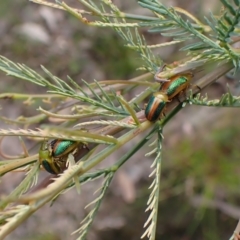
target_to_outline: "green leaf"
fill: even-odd
[[[188,50],[192,51],[193,50],[198,50],[207,48],[207,46],[202,42],[195,42],[197,43],[193,43],[185,46],[180,49],[180,51],[184,51]]]
[[[176,37],[188,34],[189,33],[184,30],[179,30],[181,31],[169,32],[165,32],[167,33],[163,32],[161,34],[162,36],[169,37]]]
[[[233,25],[234,23],[230,16],[229,16],[227,12],[225,12],[223,18],[229,25]]]
[[[215,23],[214,25],[207,17],[204,17],[204,18],[207,23],[211,28],[213,31],[216,31],[215,27]]]
[[[234,16],[236,15],[236,11],[232,6],[227,0],[221,0],[222,4],[228,9],[230,13]]]
[[[233,0],[236,6],[240,6],[240,0]]]

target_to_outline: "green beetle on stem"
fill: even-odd
[[[165,92],[159,91],[161,92],[155,92],[150,98],[145,110],[145,115],[148,120],[152,122],[157,120],[162,117],[163,113],[164,115],[165,106],[166,108],[166,103],[169,101],[168,98],[167,94]]]
[[[187,89],[188,88],[190,84],[190,80],[192,79],[193,75],[192,73],[188,73],[181,75],[177,75],[170,78],[168,82],[165,82],[161,85],[160,90],[166,93],[169,99],[170,100],[180,93]]]
[[[145,110],[145,115],[148,120],[152,122],[157,120],[161,118],[164,113],[164,111],[166,107],[167,102],[168,102],[176,96],[180,94],[182,92],[187,89],[190,84],[190,80],[192,79],[193,75],[192,73],[187,73],[180,75],[176,75],[168,79],[162,79],[158,78],[158,74],[164,69],[165,65],[163,65],[158,71],[155,75],[155,80],[162,83],[160,87],[160,91],[155,93],[150,97],[149,101]]]
[[[73,155],[76,162],[89,151],[87,145],[81,142],[73,141],[69,140],[55,139],[50,142],[44,141],[41,146],[39,152],[39,160],[45,170],[52,174],[58,174],[63,172],[67,167],[68,166],[66,166],[69,154]]]
[[[173,76],[168,79],[163,79],[159,78],[159,74],[166,66],[166,64],[165,64],[161,67],[160,67],[154,77],[155,81],[162,83],[160,89],[160,91],[165,91],[168,96],[169,100],[170,100],[180,93],[187,89],[193,76],[193,74],[189,72],[181,74],[178,74]]]

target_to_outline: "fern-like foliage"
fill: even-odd
[[[87,234],[90,228],[100,206],[102,201],[113,178],[113,174],[111,173],[104,178],[106,178],[100,190],[100,193],[98,197],[92,202],[88,204],[85,208],[90,207],[88,206],[94,205],[93,209],[89,212],[87,216],[83,219],[81,223],[81,227],[73,233],[78,233],[79,235],[77,239],[79,240],[83,240],[86,239]]]
[[[2,57],[0,59],[0,69],[8,74],[8,75],[13,76],[32,82],[41,86],[48,87],[50,93],[58,94],[76,99],[84,103],[88,103],[94,106],[105,109],[111,113],[117,113],[123,116],[127,116],[128,114],[124,108],[121,104],[117,107],[113,104],[113,99],[119,99],[115,92],[111,92],[112,97],[111,98],[97,82],[95,82],[98,89],[93,89],[90,84],[85,81],[83,83],[87,89],[84,89],[78,85],[70,78],[69,79],[70,83],[72,83],[72,86],[65,81],[60,79],[57,77],[52,75],[46,68],[42,67],[43,70],[52,81],[52,82],[42,77],[42,76],[26,66],[22,64],[16,64],[6,58]]]
[[[189,101],[190,104],[205,106],[222,107],[240,107],[240,96],[233,96],[229,91],[228,93],[221,95],[223,96],[219,99],[212,100],[208,100],[207,94],[206,96],[201,96],[200,94],[196,94],[198,95],[194,97],[191,96],[188,101]]]
[[[193,52],[203,50],[198,58],[209,58],[209,55],[211,55],[211,59],[217,59],[221,58],[222,59],[226,58],[230,59],[230,56],[228,56],[228,51],[224,48],[219,45],[215,40],[208,37],[203,34],[201,27],[200,29],[195,25],[188,20],[181,17],[177,11],[173,8],[168,8],[158,1],[152,0],[154,1],[146,0],[140,0],[139,3],[140,5],[153,11],[159,16],[159,20],[154,22],[155,27],[150,31],[159,32],[164,36],[171,37],[176,41],[187,41],[191,40],[195,43],[187,44],[180,50],[187,50]]]
[[[215,31],[217,38],[220,42],[224,44],[228,43],[232,43],[233,40],[230,38],[234,36],[238,37],[239,36],[239,32],[240,12],[240,1],[236,0],[231,2],[227,0],[221,0],[222,3],[225,9],[221,16],[218,18],[216,18],[212,15],[211,15],[213,23],[215,23],[210,25],[213,31]]]
[[[26,192],[37,183],[38,176],[39,164],[35,162],[34,167],[33,167],[26,173],[26,177],[21,182],[8,196],[7,198],[0,202],[0,209],[4,209],[7,205],[8,204],[10,199],[15,199],[20,196]]]
[[[151,155],[153,153],[157,152],[157,156],[155,157],[154,161],[151,166],[153,169],[152,174],[151,172],[150,177],[154,175],[155,175],[155,177],[149,189],[153,189],[149,196],[149,199],[147,203],[148,207],[147,207],[146,211],[150,211],[150,213],[148,219],[145,223],[144,227],[148,227],[147,228],[145,232],[142,236],[143,239],[146,235],[150,240],[154,240],[156,235],[156,231],[157,223],[156,225],[158,214],[159,194],[160,190],[160,186],[161,168],[161,156],[162,140],[163,138],[161,129],[159,129],[158,133],[157,148],[152,151],[151,153],[147,154],[147,156]]]

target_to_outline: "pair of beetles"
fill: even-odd
[[[45,141],[43,142],[39,151],[39,160],[41,164],[45,170],[52,174],[58,174],[63,172],[67,167],[68,154],[72,154],[76,161],[86,154],[89,150],[86,143],[68,140],[56,139],[49,142]],[[162,83],[158,92],[153,93],[153,94],[150,98],[148,103],[145,109],[145,115],[146,119],[152,122],[156,121],[162,117],[166,108],[166,104],[172,100],[175,97],[185,90],[186,90],[190,83],[191,78],[193,77],[193,73],[188,73],[181,75],[176,75],[167,80],[163,80],[156,77],[165,66],[163,66],[155,75],[155,80]]]
[[[178,95],[182,92],[187,89],[193,76],[193,74],[192,73],[188,73],[181,75],[176,75],[167,80],[168,81],[164,80],[158,78],[157,75],[161,72],[164,67],[164,65],[155,75],[155,80],[159,82],[163,82],[160,87],[159,91],[154,93],[153,94],[150,98],[148,103],[145,109],[145,116],[149,121],[153,122],[161,118],[164,113],[164,111],[166,107],[167,102],[171,101],[174,97]]]

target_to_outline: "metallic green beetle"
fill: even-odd
[[[193,74],[189,73],[185,73],[187,74],[180,75],[176,75],[171,78],[170,78],[168,82],[164,82],[161,84],[160,91],[155,93],[151,96],[149,101],[145,110],[145,115],[148,120],[152,122],[157,120],[161,118],[164,113],[165,107],[166,109],[166,104],[177,95],[184,91],[188,87],[193,76]]]
[[[160,90],[160,91],[164,91],[167,95],[169,100],[170,100],[180,93],[187,89],[190,84],[190,80],[192,79],[193,75],[194,74],[189,73],[185,73],[187,74],[172,76],[174,77],[170,78],[168,82],[165,82],[161,85]]]
[[[67,162],[68,156],[70,153],[73,155],[76,162],[88,152],[89,150],[86,144],[84,143],[75,141],[58,139],[55,139],[50,142],[44,141],[41,146],[39,152],[39,160],[45,170],[52,174],[57,174],[61,173],[67,168],[66,164]]]
[[[162,91],[158,92],[155,92],[150,98],[145,110],[145,115],[148,120],[152,122],[157,120],[161,118],[161,117],[164,113],[164,110],[168,101],[168,97],[166,93]]]

